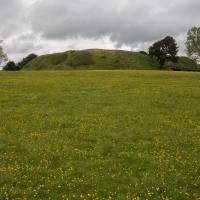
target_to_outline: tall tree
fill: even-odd
[[[3,51],[3,47],[0,45],[0,64],[3,62],[6,62],[8,60],[7,56]],[[0,39],[0,44],[2,43],[3,43],[2,39],[1,41]]]
[[[188,30],[187,35],[187,40],[185,44],[186,46],[185,53],[186,51],[187,56],[194,60],[194,61],[198,63],[199,61],[200,63],[200,27],[195,27],[196,26],[192,27],[192,28]]]
[[[177,62],[178,60],[177,51],[178,53],[178,47],[175,41],[172,37],[168,36],[163,39],[156,42],[151,46],[149,48],[149,53],[150,57],[154,57],[159,60],[160,64],[160,68],[162,68],[166,60],[167,61]]]

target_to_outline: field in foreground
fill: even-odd
[[[200,141],[200,78],[199,73],[154,71],[75,71],[21,72],[0,72],[0,111],[0,199],[89,199],[111,199],[115,200],[132,199],[142,200],[147,199],[177,199],[200,200],[200,151],[199,147]]]

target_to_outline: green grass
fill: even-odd
[[[44,55],[38,57],[34,59],[23,68],[23,70],[70,70],[77,69],[81,70],[84,69],[102,70],[106,69],[110,70],[123,69],[128,69],[143,70],[154,69],[152,70],[158,69],[159,65],[158,61],[149,57],[149,56],[134,52],[128,51],[112,50],[90,49],[92,50],[70,51],[60,53]]]
[[[130,199],[141,200],[145,199],[200,200],[200,151],[199,147],[200,141],[200,82],[199,73],[187,72],[155,71],[131,71],[127,70],[105,71],[80,71],[40,71],[0,72],[1,83],[0,88],[0,181],[0,199],[88,199],[111,199],[115,200]]]

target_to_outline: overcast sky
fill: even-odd
[[[115,49],[120,49],[136,51],[144,50],[148,52],[148,47],[157,41],[167,36],[172,36],[176,41],[179,47],[179,55],[185,55],[184,51],[188,28],[194,26],[200,27],[200,0],[0,0],[0,40],[4,41],[3,47],[10,60],[17,62],[31,53],[39,55],[62,51],[66,51],[72,49],[88,49],[92,48]]]

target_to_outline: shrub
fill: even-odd
[[[9,61],[3,68],[3,70],[8,71],[16,71],[20,70],[20,67],[16,65],[15,64],[13,61]]]

